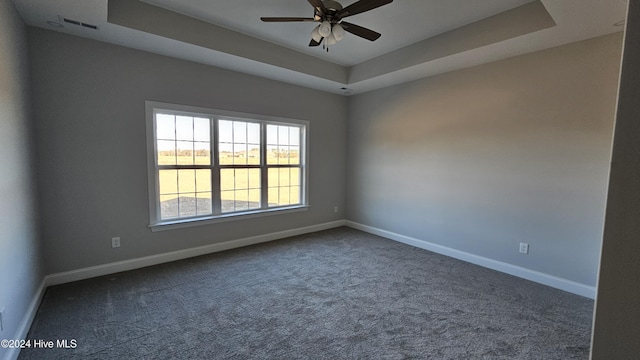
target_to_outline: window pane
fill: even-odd
[[[228,165],[233,164],[233,144],[229,143],[220,143],[218,151],[219,153],[219,163],[222,165]]]
[[[259,144],[261,143],[260,138],[260,124],[254,123],[248,123],[247,134],[247,142],[251,144]]]
[[[176,116],[176,140],[182,140],[193,141],[194,138],[193,133],[193,118],[185,116]]]
[[[272,168],[268,169],[268,207],[293,205],[301,203],[301,197],[300,193],[301,189],[301,168],[295,167],[290,168]]]
[[[221,210],[223,213],[235,211],[234,191],[230,190],[232,191],[222,191],[221,194]]]
[[[178,205],[178,195],[160,195],[160,218],[163,220],[174,218],[176,218],[179,216]]]
[[[249,164],[256,165],[260,165],[260,124],[239,121],[219,120],[219,127],[219,161],[221,165],[227,165],[231,164],[238,165],[244,165]]]
[[[290,138],[290,145],[300,146],[300,136],[301,135],[299,127],[291,127],[289,128],[290,134],[289,132]]]
[[[236,207],[238,202],[247,202],[248,200],[248,190],[246,189],[237,189],[236,191],[235,189],[235,193]]]
[[[290,189],[290,204],[300,204],[300,187],[298,186],[291,186]]]
[[[300,154],[299,147],[297,146],[290,146],[289,149],[289,164],[293,164],[297,165],[300,164]]]
[[[252,209],[259,209],[261,206],[261,195],[260,197],[261,191],[258,189],[252,189],[254,190],[249,190],[249,208]]]
[[[233,190],[260,189],[261,185],[260,178],[260,169],[221,169],[220,173],[221,175],[221,191]]]
[[[193,142],[194,150],[194,158],[195,164],[202,165],[211,165],[210,148],[210,143],[206,142]]]
[[[267,146],[267,164],[278,164],[278,148],[277,146],[273,146],[269,145],[271,146]]]
[[[163,195],[166,194],[178,194],[178,175],[177,170],[159,170],[159,194]]]
[[[235,186],[235,184],[234,169],[221,169],[220,172],[220,187],[223,192],[227,190],[233,190]]]
[[[249,179],[248,184],[248,188],[253,189],[260,189],[261,185],[260,174],[260,169],[249,169],[248,171]]]
[[[178,189],[180,194],[190,193],[194,193],[196,188],[195,183],[195,170],[189,169],[187,170],[178,170]]]
[[[267,144],[270,145],[277,145],[278,143],[278,133],[277,126],[275,125],[267,125]]]
[[[279,169],[279,186],[289,186],[290,184],[290,169],[288,168],[281,168],[283,169]]]
[[[157,157],[158,165],[175,165],[177,160],[176,159],[176,152],[175,145],[176,147],[175,141],[171,140],[172,141],[160,140],[157,143]]]
[[[194,118],[194,135],[193,139],[197,141],[210,142],[210,119],[206,118]]]
[[[289,200],[289,188],[287,187],[281,187],[279,190],[279,198],[278,205],[282,206],[291,204],[290,203]]]
[[[176,142],[177,148],[177,165],[194,165],[193,148],[194,142],[178,141]]]
[[[233,123],[233,141],[237,143],[246,143],[247,141],[247,122],[235,121]]]
[[[218,138],[219,142],[223,142],[232,143],[233,141],[233,131],[232,122],[227,120],[222,120],[218,121]]]
[[[246,165],[247,163],[247,145],[244,143],[234,143],[233,148],[234,150],[233,155],[233,159],[234,157],[233,163],[237,165]]]
[[[269,168],[268,171],[268,187],[272,188],[273,187],[278,187],[279,185],[279,169],[275,168]]]
[[[279,204],[279,188],[277,187],[270,187],[268,190],[268,206],[271,207],[278,206]]]
[[[292,186],[294,185],[298,186],[301,185],[300,174],[301,174],[300,169],[301,168],[291,168],[290,171],[290,183]]]
[[[247,163],[251,165],[259,165],[261,164],[260,157],[260,149],[259,145],[249,145],[248,150],[248,156]]]
[[[211,170],[206,169],[202,169],[200,170],[196,170],[196,191],[200,193],[201,192],[209,192],[212,190],[211,185]]]
[[[278,126],[278,144],[281,145],[289,145],[289,127],[287,126]]]
[[[212,214],[212,196],[211,192],[198,192],[196,200],[196,209],[197,215],[208,215]]]
[[[289,164],[289,150],[288,146],[280,146],[278,149],[278,163],[281,164]]]
[[[179,199],[179,217],[189,217],[197,215],[196,208],[196,198],[195,193],[190,193],[182,194],[181,192]]]
[[[175,140],[175,118],[173,115],[163,114],[156,114],[156,139],[167,140]]]
[[[253,209],[259,209],[261,205],[260,176],[260,169],[221,169],[221,192],[222,212],[226,212],[243,211]]]
[[[248,202],[247,197],[248,199],[248,190],[244,190],[240,191],[236,191],[236,195],[235,193],[236,198],[234,206],[235,206],[235,211],[244,211],[249,209]]]
[[[249,174],[247,169],[236,169],[235,172],[235,189],[248,189],[248,178]]]

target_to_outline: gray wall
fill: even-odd
[[[35,28],[29,28],[29,43],[32,66],[38,174],[41,197],[43,244],[47,274],[194,247],[344,219],[347,99],[339,96],[211,67]],[[152,233],[149,229],[144,100],[149,100],[306,120],[310,120],[310,210],[305,212]],[[121,236],[121,249],[111,249],[110,239],[114,236]],[[340,212],[333,213],[334,204],[339,206]]]
[[[353,97],[349,102],[347,189],[348,219],[355,222],[595,287],[600,252],[609,161],[621,48],[621,33],[610,35],[387,88]],[[519,241],[531,244],[529,256],[518,254]]]
[[[26,41],[26,29],[10,0],[0,0],[0,147],[2,155],[0,159],[0,309],[5,308],[4,331],[0,332],[0,339],[14,338],[27,311],[29,305],[43,277],[40,265],[35,197],[34,174],[31,155],[30,128],[27,46]],[[4,358],[9,351],[0,347],[0,358]]]
[[[614,140],[613,147],[611,171],[598,288],[592,346],[592,359],[637,359],[640,353],[640,106],[640,0],[630,0],[629,6]]]

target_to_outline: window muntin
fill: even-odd
[[[219,148],[219,163],[222,165],[261,165],[260,149],[261,145],[261,124],[253,122],[226,120],[222,119],[218,120]]]
[[[220,166],[220,184],[221,214],[260,209],[262,208],[261,162],[261,132],[262,124],[258,122],[243,121],[237,120],[219,119],[217,123],[218,127],[218,154]]]
[[[294,205],[300,203],[301,195],[301,172],[302,168],[300,159],[301,129],[296,126],[277,124],[266,124],[267,138],[267,157],[268,179],[268,200],[269,206],[281,206]]]
[[[226,213],[247,210],[261,209],[261,176],[259,168],[241,168],[222,168],[220,171],[220,180],[221,212]]]
[[[157,111],[155,115],[155,139],[159,209],[159,219],[163,221],[173,219],[212,215],[212,205],[211,169],[206,167],[211,165],[211,143],[210,139],[211,129],[211,119],[193,115],[180,115],[168,112]]]
[[[283,208],[306,206],[306,173],[305,148],[307,123],[300,121],[289,121],[261,116],[229,116],[223,112],[212,111],[208,113],[186,107],[148,102],[147,107],[150,114],[153,155],[153,164],[150,168],[150,211],[152,226],[170,223],[266,212]]]

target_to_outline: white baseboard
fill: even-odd
[[[596,293],[596,287],[586,285],[533,270],[472,254],[407,236],[365,225],[351,221],[346,221],[346,226],[396,241],[447,256],[505,273],[582,296],[593,299],[595,299]]]
[[[342,226],[346,225],[344,220],[340,220],[331,222],[256,236],[203,246],[166,253],[127,260],[95,266],[75,270],[52,274],[45,277],[45,286],[56,285],[111,274],[169,262],[212,253],[285,238]]]
[[[32,323],[35,317],[45,292],[46,287],[44,278],[40,284],[29,305],[26,312],[23,317],[15,334],[11,339],[26,339]],[[5,360],[14,360],[18,359],[20,352],[20,348],[10,348],[5,356]]]

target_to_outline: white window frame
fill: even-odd
[[[152,231],[156,231],[210,224],[214,223],[302,211],[306,211],[309,207],[308,165],[309,129],[309,122],[304,120],[284,118],[182,105],[151,101],[145,101],[147,149],[148,181],[150,227]],[[160,220],[159,181],[159,167],[157,163],[155,120],[156,111],[166,113],[194,116],[210,119],[211,129],[210,139],[212,146],[211,158],[212,162],[210,168],[212,172],[212,199],[213,214],[209,215],[167,220]],[[222,167],[218,163],[217,124],[218,120],[235,120],[261,123],[261,174],[262,208],[238,212],[226,213],[220,213],[220,195],[219,172]],[[300,204],[275,207],[268,207],[265,201],[268,190],[266,173],[269,167],[266,163],[266,125],[290,125],[301,126],[300,160],[301,174],[301,183]],[[213,179],[219,179],[217,183]]]

